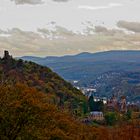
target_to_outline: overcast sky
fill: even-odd
[[[32,31],[32,35],[36,33],[39,35],[38,30],[40,29],[44,29],[56,26],[59,26],[59,32],[63,29],[63,36],[64,32],[68,32],[70,30],[83,32],[84,29],[88,26],[102,26],[108,28],[121,28],[125,26],[125,29],[129,30],[136,27],[135,34],[138,26],[139,28],[140,17],[139,12],[140,14],[140,0],[0,0],[0,28],[1,32],[0,39],[0,47],[3,51],[3,49],[8,49],[12,51],[16,55],[22,55],[20,54],[26,55],[28,54],[41,56],[50,55],[64,55],[69,53],[74,54],[84,51],[88,51],[88,46],[82,46],[82,50],[79,45],[74,44],[74,48],[77,48],[72,50],[72,46],[70,48],[65,48],[63,45],[67,45],[64,39],[64,43],[61,39],[56,39],[60,44],[63,43],[62,48],[61,47],[62,52],[56,51],[56,47],[57,43],[52,42],[52,43],[49,47],[53,48],[48,48],[44,45],[39,47],[37,51],[36,49],[36,53],[31,51],[34,47],[36,44],[27,52],[28,47],[23,47],[21,51],[21,46],[25,46],[17,39],[19,36],[16,35],[16,39],[21,45],[15,48],[10,41],[14,42],[13,29],[14,28],[21,30],[27,34],[30,33],[27,31]],[[103,49],[99,48],[95,45],[92,49],[92,43],[88,52],[94,52],[108,50],[108,49],[105,49],[105,46],[102,46]],[[125,21],[130,23],[125,23],[117,25],[119,21]],[[71,41],[75,40],[79,42],[80,34],[76,40],[77,36],[76,37]],[[7,47],[4,41],[5,39],[9,43]],[[132,22],[134,22],[132,27],[128,27]],[[113,46],[109,49],[116,49]],[[132,49],[125,46],[123,46],[127,49]],[[118,49],[122,49],[119,47],[118,45]],[[88,42],[87,36],[86,41]],[[72,51],[68,52],[69,49]],[[61,29],[60,27],[65,27]],[[48,42],[45,40],[46,44]],[[14,33],[14,35],[18,32]],[[66,37],[69,38],[69,36]],[[96,47],[96,49],[93,48]],[[48,52],[49,49],[49,54]],[[26,52],[25,49],[26,48]]]

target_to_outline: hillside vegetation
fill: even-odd
[[[77,121],[69,115],[60,110],[56,107],[53,105],[47,103],[47,96],[43,93],[37,91],[36,89],[27,87],[27,86],[20,84],[16,84],[14,87],[10,85],[9,86],[5,86],[5,85],[0,86],[0,120],[0,139],[3,140],[20,140],[18,139],[27,140],[93,140],[94,138],[101,139],[102,136],[105,135],[105,130],[101,129],[99,132],[97,128],[96,128],[84,125]],[[88,133],[91,131],[93,133]]]
[[[29,62],[20,60],[16,60],[12,58],[12,57],[8,55],[9,56],[4,56],[4,58],[0,59],[0,83],[3,84],[8,84],[13,85],[17,83],[17,82],[25,84],[29,86],[29,87],[33,87],[40,91],[45,92],[48,97],[48,102],[56,105],[62,108],[68,109],[70,111],[77,113],[79,108],[79,111],[83,105],[86,104],[86,99],[82,94],[80,91],[75,88],[69,83],[65,81],[59,76],[48,68],[43,66],[41,66],[32,62]]]

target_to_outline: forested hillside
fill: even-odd
[[[71,116],[67,114],[63,111],[61,111],[55,106],[47,103],[48,97],[43,93],[39,92],[34,88],[30,88],[22,84],[17,84],[13,86],[11,85],[5,86],[7,85],[1,85],[0,88],[0,139],[3,140],[20,140],[18,139],[26,140],[92,140],[95,138],[102,140],[101,139],[106,133],[105,129],[100,128],[100,131],[96,128],[89,126],[84,125],[77,121]]]
[[[40,91],[45,92],[48,97],[48,102],[56,105],[62,108],[63,109],[67,109],[73,113],[75,112],[76,113],[84,111],[86,111],[86,108],[84,109],[84,104],[85,106],[86,107],[86,100],[85,98],[80,91],[75,88],[69,83],[65,81],[55,73],[48,68],[43,66],[41,66],[32,62],[29,62],[20,60],[16,60],[12,58],[9,54],[5,54],[5,56],[4,57],[0,59],[0,83],[2,84],[13,85],[17,83],[22,83],[28,85],[29,87],[33,87]],[[82,110],[82,106],[83,108],[84,110]]]

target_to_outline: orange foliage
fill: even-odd
[[[81,101],[85,102],[86,99],[85,98],[81,92],[75,88],[69,83],[65,81],[55,73],[48,68],[46,67],[41,66],[32,62],[25,62],[21,60],[16,60],[10,57],[10,59],[0,59],[0,84],[8,84],[13,85],[19,82],[28,85],[29,87],[33,87],[40,91],[41,91],[47,94],[51,94],[53,95],[49,97],[50,100],[50,102],[57,99],[57,101],[53,101],[53,105],[54,104],[60,107],[64,107],[65,103],[65,102],[69,102],[69,103],[71,107],[71,112],[74,112],[75,109],[80,108],[79,102]],[[75,106],[73,106],[73,105],[73,100],[75,104]],[[50,97],[53,97],[52,100]],[[54,98],[55,95],[55,99]]]
[[[69,115],[58,109],[53,105],[51,105],[46,102],[47,100],[47,96],[33,88],[30,88],[21,84],[17,84],[14,86],[0,86],[0,107],[1,105],[0,112],[0,140],[7,139],[13,140],[18,139],[33,139],[38,140],[36,139],[47,140],[91,140],[95,139],[100,140],[103,135],[106,136],[105,130],[100,129],[100,131],[96,128],[84,125],[77,121]]]
[[[118,126],[110,130],[110,139],[113,140],[140,140],[140,120],[136,120],[138,121],[132,121],[131,123],[127,124],[123,124],[120,126]]]

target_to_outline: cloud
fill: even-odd
[[[105,27],[101,26],[93,26],[88,27],[87,25],[87,30],[83,31],[83,33],[75,33],[63,27],[57,26],[57,24],[53,30],[51,30],[47,28],[41,28],[37,30],[39,31],[34,32],[28,31],[24,31],[17,28],[10,29],[5,31],[1,30],[0,31],[0,45],[1,51],[0,51],[1,55],[3,50],[8,50],[15,56],[31,55],[42,56],[58,55],[75,54],[83,52],[95,52],[113,50],[140,50],[140,34],[136,33],[130,34],[122,30],[118,29],[109,29]],[[93,32],[95,33],[91,33],[91,31]]]
[[[12,1],[16,2],[14,3],[18,5],[27,4],[35,5],[44,3],[44,1],[42,0],[10,0]],[[67,2],[71,0],[53,0],[51,1],[58,2]]]
[[[118,27],[126,29],[130,31],[137,32],[135,33],[140,33],[140,22],[130,22],[124,21],[120,21],[117,23]]]
[[[95,32],[98,33],[104,32],[108,32],[108,29],[106,27],[100,26],[95,26]]]
[[[49,30],[45,28],[39,29],[38,28],[38,32],[42,34],[43,37],[46,37],[50,39],[54,39],[55,37],[55,39],[62,38],[64,39],[68,37],[73,36],[76,34],[71,31],[63,27],[59,26],[54,26],[54,29],[53,30]]]
[[[20,5],[25,4],[29,4],[33,5],[42,4],[44,2],[41,0],[10,0],[15,2],[15,4]]]
[[[71,0],[54,0],[52,1],[59,2],[67,2]]]
[[[96,6],[82,5],[78,6],[79,9],[91,10],[95,10],[108,9],[115,7],[119,7],[124,6],[120,3],[109,3],[108,5],[104,6]]]
[[[107,29],[106,27],[102,26],[95,26],[95,31],[94,29],[95,33],[99,33],[105,35],[109,35],[107,36],[111,35],[109,36],[113,35],[111,36],[119,34],[124,34],[124,31],[117,29]]]

